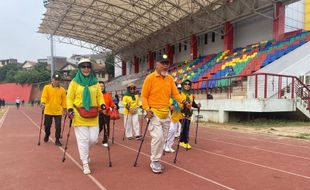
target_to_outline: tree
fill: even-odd
[[[107,54],[105,64],[106,62],[105,66],[106,64],[106,72],[110,75],[108,76],[114,77],[115,69],[115,57],[112,53],[108,53],[110,54]]]
[[[50,72],[47,68],[47,64],[45,63],[39,63],[29,70],[23,70],[20,64],[9,64],[1,68],[0,69],[0,81],[7,82],[12,82],[22,84],[29,84],[45,82],[50,80]]]
[[[3,82],[15,82],[14,79],[15,74],[22,69],[21,65],[20,64],[16,64],[12,63],[14,64],[9,64],[4,66],[0,68],[0,81]]]

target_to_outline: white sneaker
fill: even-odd
[[[170,147],[170,152],[173,153],[175,152],[175,150],[171,148]]]
[[[90,174],[91,172],[88,164],[83,164],[83,173],[86,175]]]
[[[161,166],[160,162],[156,161],[152,161],[150,164],[150,166],[153,172],[158,174],[161,173],[162,173],[162,164]]]
[[[165,152],[170,153],[171,152],[169,148],[167,146],[164,150]]]
[[[108,143],[104,143],[102,144],[104,147],[108,147],[109,146]]]

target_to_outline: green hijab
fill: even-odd
[[[130,90],[127,90],[124,94],[124,96],[130,96],[134,102],[136,99],[135,98],[136,92],[132,93],[131,94]]]
[[[184,87],[186,82],[189,82],[191,87],[191,83],[192,84],[190,80],[186,79],[187,80],[183,81],[181,85],[182,85],[182,90],[181,90],[184,95],[185,93],[186,97],[187,97],[191,95],[191,88],[188,90],[187,91]]]
[[[88,77],[84,76],[79,68],[77,73],[73,79],[75,81],[79,84],[83,86],[84,86],[84,88],[82,98],[82,104],[84,108],[88,111],[89,111],[91,103],[91,101],[89,87],[90,86],[94,85],[98,83],[98,81],[92,71],[90,73]]]

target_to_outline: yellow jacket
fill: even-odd
[[[171,116],[171,121],[174,123],[179,122],[179,120],[183,119],[184,116],[183,113],[182,113],[179,111],[173,110]],[[171,98],[170,100],[170,104],[171,106],[173,101]],[[181,104],[178,103],[178,104],[181,109]]]
[[[62,87],[53,87],[53,85],[51,84],[44,86],[41,97],[41,103],[45,105],[44,114],[49,115],[63,115],[63,109],[67,108],[66,107],[66,93],[64,88]]]
[[[97,126],[98,128],[98,116],[94,118],[85,118],[81,117],[74,106],[78,107],[82,107],[82,98],[84,87],[76,82],[76,81],[72,80],[69,85],[68,91],[67,94],[67,107],[68,109],[73,108],[74,112],[74,117],[72,122],[72,126]],[[104,104],[104,100],[103,97],[99,83],[96,84],[89,87],[90,94],[91,98],[91,107],[97,107],[99,108],[101,104]]]
[[[190,103],[190,109],[192,109],[192,105],[193,105],[194,98],[192,94],[189,94],[188,98],[186,95],[186,93],[185,95],[182,91],[181,94],[182,98],[189,101]],[[183,112],[182,115],[184,117],[180,118],[182,119],[186,116],[185,115]],[[181,105],[181,109],[184,109],[184,105]],[[190,118],[186,118],[186,119],[191,120],[191,116]]]
[[[124,114],[128,115],[126,114],[128,114],[128,109],[127,111],[126,106],[129,102],[130,104],[130,109],[137,109],[137,112],[140,105],[141,105],[140,103],[139,96],[137,95],[135,95],[135,100],[133,100],[131,96],[125,95],[124,97],[123,95],[123,99],[122,102],[124,106]]]

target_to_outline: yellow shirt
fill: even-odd
[[[139,96],[137,95],[135,95],[135,100],[133,100],[131,96],[125,95],[123,97],[122,103],[123,101],[124,109],[124,114],[128,114],[128,109],[127,111],[126,106],[129,102],[130,104],[130,109],[134,109],[134,108],[138,109],[141,104],[140,105]]]
[[[188,96],[190,105],[190,110],[192,107],[192,105],[194,98],[192,94],[191,94]],[[186,97],[187,99],[186,95],[186,93],[185,95],[182,91],[181,94],[181,95],[183,99],[187,100]],[[182,117],[183,115],[182,119],[186,116],[182,113]],[[183,109],[183,107],[185,106],[181,105],[181,109]],[[187,118],[185,119],[191,120],[191,118]]]
[[[147,110],[151,108],[155,115],[162,119],[164,119],[168,117],[169,113],[169,100],[171,96],[179,102],[181,102],[184,100],[180,95],[178,90],[174,82],[174,81],[173,77],[169,75],[165,77],[164,77],[157,73],[157,71],[154,71],[154,72],[148,75],[145,80],[142,87],[141,98],[142,96],[142,105],[143,109]]]
[[[72,126],[97,126],[98,128],[98,116],[94,118],[84,118],[79,115],[76,109],[73,105],[77,107],[82,107],[82,98],[84,87],[76,82],[76,81],[72,80],[69,85],[68,91],[67,94],[67,107],[68,109],[73,108],[74,112],[74,117],[72,122]],[[99,83],[96,84],[89,87],[91,102],[91,107],[100,107],[101,104],[104,104],[104,100],[103,97]]]
[[[174,123],[178,122],[179,120],[183,119],[184,116],[183,113],[182,113],[179,111],[173,110],[171,116],[171,121]],[[173,102],[171,98],[170,100],[170,105],[172,105],[172,101]],[[181,107],[181,106],[178,102],[180,109]]]
[[[66,93],[64,88],[62,87],[53,87],[53,85],[51,84],[44,86],[41,97],[41,103],[45,105],[44,114],[49,115],[62,115],[63,113],[63,109],[67,108],[66,107]]]

